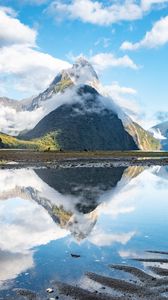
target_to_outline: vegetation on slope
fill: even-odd
[[[73,85],[73,83],[70,78],[66,77],[64,78],[60,81],[60,82],[55,85],[54,90],[55,93],[62,92],[67,88]]]
[[[52,210],[53,214],[57,216],[58,217],[59,217],[61,227],[65,227],[65,226],[68,222],[72,215],[72,213],[64,210],[63,206],[57,207],[58,206],[53,206]]]
[[[140,150],[148,151],[159,150],[161,149],[161,145],[159,140],[156,139],[149,133],[136,123],[134,122],[132,122],[126,126],[126,129],[129,133],[134,139],[134,140],[138,146]]]
[[[44,136],[41,138],[29,140],[28,141],[17,139],[17,138],[6,134],[0,133],[0,148],[3,149],[24,149],[45,150],[49,148],[51,149],[49,150],[58,150],[59,148],[59,146],[56,139],[56,132],[52,133],[49,133]]]

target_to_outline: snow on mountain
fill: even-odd
[[[166,122],[163,122],[159,124],[158,124],[150,129],[150,132],[154,135],[152,136],[159,138],[157,139],[161,140],[162,148],[164,150],[168,150],[168,121],[164,121]]]
[[[28,100],[10,102],[13,100],[6,101],[5,105],[0,102],[0,132],[9,133],[13,135],[17,135],[24,131],[29,131],[35,127],[43,118],[56,109],[66,104],[73,106],[78,103],[78,108],[77,106],[73,112],[82,114],[86,113],[99,114],[99,118],[105,114],[113,115],[120,119],[123,125],[123,130],[125,130],[132,136],[134,141],[140,149],[149,149],[152,144],[155,145],[157,144],[149,134],[134,122],[131,119],[124,111],[110,96],[106,94],[93,67],[85,58],[81,57],[75,62],[71,68],[61,71],[54,79],[47,89],[36,97]],[[107,128],[111,122],[107,121]],[[66,108],[63,112],[67,112]],[[114,128],[110,129],[114,132]]]

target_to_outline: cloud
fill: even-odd
[[[25,25],[18,20],[15,16],[16,15],[12,9],[10,8],[0,7],[0,47],[5,46],[3,45],[20,44],[24,44],[31,46],[35,46],[35,43],[37,34],[36,30],[33,29]]]
[[[44,90],[48,85],[56,74],[61,70],[70,66],[67,62],[55,58],[50,55],[31,48],[24,45],[12,45],[10,46],[0,47],[0,73],[9,76],[7,77],[11,76],[10,80],[10,84],[13,83],[13,87],[17,90],[24,92],[29,92],[29,96],[40,91]],[[7,85],[7,81],[5,77],[5,82]]]
[[[131,239],[135,236],[136,232],[134,231],[126,233],[111,233],[113,234],[107,233],[102,230],[94,229],[88,238],[89,241],[95,245],[101,247],[110,246],[115,243],[119,243],[123,245],[126,245],[130,240]]]
[[[67,56],[69,60],[73,61],[73,62],[77,60],[82,57],[90,62],[96,70],[98,72],[104,71],[104,70],[115,67],[119,67],[130,68],[135,70],[139,68],[139,66],[134,63],[132,59],[127,55],[125,55],[121,57],[116,57],[113,53],[109,52],[103,52],[93,55],[87,57],[82,53],[79,55],[72,55],[74,54],[70,52]]]
[[[106,4],[100,1],[86,0],[76,0],[64,1],[57,0],[52,2],[47,10],[50,13],[54,15],[56,20],[68,19],[73,20],[81,20],[82,22],[100,25],[108,25],[122,21],[130,21],[134,20],[141,19],[146,12],[151,10],[154,6],[158,7],[161,3],[165,3],[168,1],[158,0],[143,0],[139,3],[135,0],[117,1],[113,1],[113,4]]]
[[[67,18],[72,20],[74,19],[78,19],[84,22],[88,22],[93,24],[104,25],[109,25],[123,20],[128,21],[138,19],[142,17],[142,12],[140,7],[135,3],[131,0],[127,1],[123,4],[119,4],[115,3],[111,5],[103,5],[103,3],[97,1],[85,0],[74,0],[67,3],[65,1],[61,1],[53,1],[49,7],[48,11],[56,15],[56,19],[60,19]]]
[[[21,131],[26,130],[32,129],[41,119],[49,113],[57,108],[61,105],[66,104],[81,103],[81,110],[76,111],[76,113],[82,113],[88,109],[83,105],[83,98],[79,95],[77,91],[80,86],[74,86],[73,88],[65,90],[63,94],[62,93],[54,94],[49,100],[40,102],[40,106],[32,111],[18,111],[14,108],[0,104],[0,132],[7,133],[13,135],[18,135]],[[108,104],[102,102],[101,101],[101,96],[100,99],[100,105],[95,105],[92,109],[100,111],[105,107],[103,106]],[[107,100],[107,103],[109,102],[110,107],[116,109],[112,102]],[[86,94],[85,99],[89,98],[91,94]]]
[[[39,51],[32,49],[31,48],[19,45],[12,45],[14,46],[0,48],[0,71],[2,75],[2,73],[13,74],[19,74],[28,73],[32,71],[32,68],[34,68],[33,71],[36,71],[36,68],[41,68],[39,69],[45,68],[47,73],[48,70],[51,70],[53,73],[59,70],[59,72],[62,68],[71,66],[67,63],[61,60],[55,58],[48,54],[43,53]]]
[[[6,251],[4,251],[0,250],[0,262],[1,266],[0,271],[0,289],[8,288],[8,285],[11,283],[4,282],[8,280],[14,279],[21,273],[25,272],[29,269],[34,267],[33,255],[32,251],[31,253],[13,253]]]
[[[57,108],[61,105],[66,104],[80,103],[82,107],[73,113],[84,114],[83,113],[92,111],[100,113],[105,108],[107,108],[118,114],[119,118],[120,118],[127,123],[129,119],[120,107],[118,102],[119,96],[113,100],[110,94],[107,93],[106,89],[99,84],[99,82],[93,82],[93,88],[95,83],[97,89],[103,96],[98,97],[98,102],[90,108],[86,107],[83,100],[90,98],[90,93],[86,93],[82,98],[78,93],[79,85],[84,83],[92,85],[92,82],[90,82],[90,72],[87,73],[87,67],[85,74],[81,73],[82,83],[80,80],[70,89],[65,90],[63,94],[59,93],[54,94],[51,98],[46,101],[41,101],[40,106],[32,111],[18,111],[14,108],[0,104],[0,131],[6,133],[14,135],[18,135],[21,131],[30,129],[34,127],[41,119],[49,113]],[[126,93],[135,93],[134,89],[130,89],[125,87],[114,86],[115,91],[113,91],[113,95],[121,94]],[[116,92],[117,89],[120,89],[120,92]]]
[[[139,117],[141,113],[141,109],[136,97],[137,95],[137,91],[134,89],[129,87],[121,86],[120,86],[118,82],[112,82],[112,84],[111,85],[103,86],[102,87],[101,93],[106,96],[110,96],[124,111],[126,113],[132,118],[135,120]]]
[[[146,33],[144,38],[140,41],[136,43],[133,43],[126,41],[121,45],[121,49],[124,50],[136,50],[142,48],[156,48],[165,44],[168,43],[168,16],[166,16],[158,21],[154,24],[151,30]]]
[[[68,230],[63,229],[53,221],[49,214],[42,206],[37,204],[34,200],[42,199],[44,201],[46,199],[56,201],[60,206],[66,196],[61,198],[61,195],[41,180],[33,170],[21,169],[23,170],[0,170],[1,181],[0,182],[0,224],[1,222],[0,231],[0,263],[2,267],[0,270],[0,282],[3,280],[8,280],[16,278],[20,273],[25,272],[29,269],[34,267],[34,248],[38,246],[48,244],[51,240],[55,240],[63,238],[69,234]],[[67,202],[68,209],[72,203],[68,197]],[[15,237],[14,239],[10,237]]]
[[[34,267],[34,258],[33,258],[35,250],[31,249],[38,246],[48,244],[51,240],[55,240],[63,238],[69,233],[55,224],[47,212],[47,211],[37,204],[35,202],[21,199],[13,199],[8,200],[0,202],[0,223],[1,221],[0,233],[1,237],[0,242],[0,262],[2,267],[0,271],[0,281],[4,280],[8,280],[16,278],[21,272],[25,272],[29,269]],[[11,237],[15,237],[14,239]]]
[[[138,69],[138,66],[134,63],[130,57],[126,55],[121,57],[116,57],[111,53],[99,53],[89,58],[89,60],[93,65],[97,71],[102,71],[109,68],[114,67],[125,67],[133,69]]]
[[[65,237],[69,233],[65,230],[56,225],[45,209],[37,204],[35,202],[15,199],[11,199],[9,200],[5,200],[5,202],[2,201],[0,207],[0,218],[1,222],[0,235],[1,233],[0,249],[4,251],[8,251],[14,253],[29,253],[30,250],[36,246],[44,245],[53,240]],[[15,240],[11,241],[11,236],[15,236]],[[32,217],[36,214],[36,218]],[[9,221],[12,220],[12,223]]]
[[[142,8],[145,12],[146,11],[150,10],[152,6],[160,4],[164,4],[168,3],[168,0],[142,0],[141,3]]]
[[[17,91],[25,97],[38,93],[46,88],[56,74],[61,70],[70,66],[70,64],[65,61],[56,58],[48,54],[42,52],[37,48],[36,43],[37,32],[33,29],[23,24],[14,16],[14,12],[9,8],[0,7],[0,77],[0,89],[2,92],[6,91]]]
[[[41,108],[39,108],[34,111],[28,112],[30,111],[24,111],[18,112],[16,109],[1,105],[0,106],[0,131],[6,133],[13,134],[11,135],[16,135],[21,131],[25,129],[30,129],[37,124],[44,115],[43,109]]]

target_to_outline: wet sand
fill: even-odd
[[[58,168],[97,167],[107,167],[105,168],[116,166],[116,167],[123,166],[141,166],[164,165],[168,165],[168,152],[150,152],[134,151],[126,152],[128,151],[96,152],[63,152],[61,153],[56,151],[44,152],[21,150],[0,150],[0,168],[8,168],[39,167]]]
[[[102,276],[104,275],[89,272],[83,275],[89,280],[90,284],[87,289],[80,287],[57,281],[48,284],[53,287],[53,293],[47,296],[45,291],[43,296],[36,294],[32,291],[21,289],[15,289],[16,295],[17,293],[17,298],[10,298],[19,300],[26,299],[30,300],[57,299],[65,300],[68,299],[91,300],[126,300],[130,299],[135,300],[161,300],[168,299],[168,264],[167,268],[162,266],[162,261],[161,256],[168,255],[168,252],[158,251],[147,251],[143,258],[136,258],[137,261],[147,263],[156,263],[156,265],[148,266],[145,271],[136,267],[129,265],[122,264],[120,265],[109,265],[109,268],[120,271],[121,273],[121,279],[123,273],[128,274],[128,278],[124,276],[124,280],[112,277]],[[154,256],[149,259],[149,253]],[[98,288],[95,289],[95,283],[97,284]],[[158,260],[156,256],[156,255],[159,255]],[[146,254],[148,256],[145,258]]]

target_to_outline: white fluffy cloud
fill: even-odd
[[[121,57],[116,57],[111,53],[100,53],[96,55],[95,55],[90,58],[90,61],[93,65],[97,71],[101,71],[108,68],[113,67],[126,67],[134,69],[138,69],[138,67],[132,60],[129,56],[125,55]]]
[[[0,47],[5,46],[3,45],[20,44],[25,44],[30,46],[34,46],[35,44],[37,33],[35,30],[21,23],[15,16],[15,14],[13,10],[9,8],[1,7],[0,8]]]
[[[139,66],[127,55],[126,55],[119,57],[115,56],[113,53],[109,52],[103,52],[90,56],[86,57],[82,52],[80,55],[76,56],[71,53],[68,54],[67,57],[74,62],[75,61],[80,58],[82,57],[90,62],[97,72],[100,72],[109,68],[117,67],[130,68],[135,70],[139,68]]]
[[[0,132],[8,133],[13,135],[17,135],[20,131],[24,130],[25,128],[30,129],[37,124],[44,115],[44,112],[42,108],[39,108],[34,111],[28,112],[30,111],[24,111],[18,112],[16,109],[1,105],[0,106]]]
[[[154,24],[152,29],[146,33],[144,38],[140,41],[136,43],[133,43],[126,41],[121,45],[121,49],[124,50],[136,50],[140,48],[155,48],[163,45],[167,43],[168,43],[168,16],[166,16],[158,21]]]
[[[12,9],[4,7],[0,7],[0,75],[0,90],[3,91],[8,90],[13,88],[14,91],[19,91],[22,95],[26,97],[39,92],[46,88],[55,75],[62,69],[71,66],[67,62],[56,58],[48,54],[42,52],[37,49],[36,44],[36,40],[37,32],[33,29],[21,23],[16,17],[16,13]]]
[[[13,45],[0,48],[0,73],[5,75],[12,76],[11,80],[15,89],[21,91],[25,92],[29,92],[29,95],[36,93],[46,88],[53,78],[57,72],[61,70],[70,66],[67,62],[57,59],[48,54],[39,51],[31,48],[24,45]]]
[[[4,47],[0,48],[0,72],[2,73],[17,74],[21,74],[29,72],[31,72],[33,67],[33,71],[35,71],[37,67],[38,68],[40,69],[44,68],[49,71],[50,69],[53,74],[56,70],[61,70],[62,68],[70,66],[69,64],[53,57],[51,55],[40,52],[31,48],[25,47],[25,45],[13,45],[9,47]]]
[[[79,19],[84,22],[88,22],[94,24],[104,25],[108,25],[122,20],[134,20],[142,17],[142,13],[141,9],[134,1],[130,0],[127,1],[123,4],[115,2],[114,4],[110,5],[106,5],[106,6],[102,3],[98,1],[86,0],[73,0],[68,3],[58,0],[52,2],[48,10],[52,13],[55,14],[57,19],[67,18],[72,19]]]
[[[112,4],[110,3],[105,4],[100,1],[86,0],[77,0],[65,1],[56,0],[52,2],[47,11],[55,16],[56,20],[60,20],[66,18],[72,20],[76,19],[93,24],[104,25],[108,25],[122,21],[129,21],[136,20],[142,18],[145,12],[153,8],[154,5],[159,5],[159,4],[168,2],[167,0],[143,0],[138,3],[136,0],[131,0],[115,1],[114,0]]]

